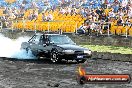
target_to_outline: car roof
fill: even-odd
[[[34,34],[37,35],[41,35],[39,36],[44,35],[61,35],[59,34],[49,34],[39,33]]]
[[[61,35],[59,34],[43,34],[46,35]]]

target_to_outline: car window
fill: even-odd
[[[36,36],[35,34],[28,42],[31,43],[33,42]]]
[[[49,40],[50,38],[50,42],[57,44],[75,44],[68,36],[58,35],[52,35],[54,36],[50,36]]]
[[[31,43],[33,43],[38,44],[40,40],[41,35],[40,37],[40,35],[35,35],[28,41]]]
[[[41,36],[40,39],[39,45],[40,44],[45,44],[46,42],[45,36]]]
[[[37,35],[34,39],[33,43],[38,44],[40,40],[40,37],[42,36]]]

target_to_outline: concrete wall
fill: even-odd
[[[113,36],[109,37],[105,36],[94,36],[88,37],[90,36],[83,36],[85,35],[81,36],[74,35],[73,38],[74,41],[78,44],[86,44],[101,45],[106,45],[117,46],[132,47],[132,38],[131,37],[127,38],[119,36]]]

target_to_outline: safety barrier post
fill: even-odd
[[[11,29],[13,32],[13,19],[11,22]]]
[[[0,22],[0,32],[2,32],[3,25],[1,21]]]
[[[127,34],[128,29],[126,27],[126,39],[128,35]]]
[[[60,29],[58,30],[60,35],[62,35],[62,29]]]
[[[74,32],[75,32],[76,35],[77,33],[77,26],[78,24],[76,22],[76,27]]]
[[[108,22],[108,38],[110,35],[109,24]]]
[[[15,23],[16,24],[15,27],[16,25],[15,29],[18,29],[17,19],[16,18]]]
[[[25,19],[23,19],[23,28],[22,32],[24,32],[25,28],[24,30],[25,26]]]
[[[36,34],[36,23],[35,21],[34,24],[34,28],[35,30],[34,30]]]
[[[48,21],[48,34],[50,30],[50,23]]]

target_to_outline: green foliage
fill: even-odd
[[[97,45],[81,45],[84,47],[88,48],[93,51],[102,52],[108,52],[115,53],[128,54],[132,54],[132,48],[128,47],[123,47],[111,46]]]

